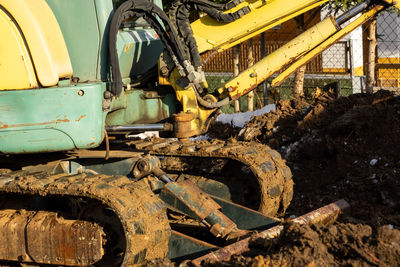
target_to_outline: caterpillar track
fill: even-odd
[[[23,158],[17,156],[17,160],[11,157],[7,160],[19,166],[19,170],[0,170],[0,220],[11,223],[13,216],[2,216],[2,212],[7,212],[11,209],[16,214],[30,213],[21,218],[23,229],[27,228],[37,212],[42,216],[53,217],[55,212],[62,220],[71,220],[77,225],[90,222],[101,240],[95,252],[82,255],[78,253],[70,255],[69,248],[63,246],[56,237],[48,239],[57,245],[33,250],[38,244],[34,242],[34,236],[17,236],[24,245],[17,251],[11,251],[0,246],[0,260],[71,266],[93,265],[102,266],[124,266],[142,262],[147,259],[166,256],[171,231],[168,221],[165,205],[151,190],[151,179],[144,179],[137,181],[129,175],[108,175],[93,171],[89,167],[77,174],[71,174],[67,162],[78,160],[93,159],[104,163],[133,158],[138,159],[147,154],[156,155],[161,161],[162,169],[178,181],[184,177],[190,179],[206,192],[219,196],[260,211],[264,214],[274,216],[284,212],[291,200],[293,192],[293,184],[290,170],[277,152],[263,145],[252,143],[213,141],[177,141],[173,139],[153,139],[129,141],[125,140],[112,143],[108,161],[103,159],[107,152],[102,150],[78,151],[63,154],[59,160],[38,165],[34,160],[25,164],[31,166],[23,167]],[[80,245],[90,251],[95,241]],[[37,220],[39,229],[46,221]],[[71,224],[60,222],[60,229]],[[16,238],[14,231],[7,238]],[[10,228],[6,228],[2,231],[7,233]],[[37,230],[38,235],[45,233]],[[77,240],[83,239],[77,234]],[[39,162],[46,161],[40,158]]]
[[[293,195],[293,184],[291,172],[278,152],[266,146],[255,143],[215,141],[211,142],[207,141],[177,141],[173,139],[152,139],[127,142],[128,147],[143,151],[161,157],[162,168],[168,173],[185,173],[187,178],[191,179],[207,192],[208,190],[201,185],[202,179],[212,179],[228,185],[233,202],[255,209],[266,215],[273,216],[283,214],[289,205]],[[199,175],[189,176],[194,173]]]
[[[18,239],[13,232],[2,233],[11,242],[3,242],[7,244],[15,243],[16,239],[22,243],[23,250],[13,251],[9,248],[0,246],[0,253],[2,260],[73,266],[82,266],[92,265],[97,261],[97,266],[124,266],[142,262],[148,258],[166,257],[170,233],[165,206],[157,196],[153,194],[143,182],[134,182],[129,178],[122,176],[92,175],[88,174],[69,175],[64,173],[58,174],[43,172],[15,171],[0,175],[1,210],[12,208],[22,211],[44,209],[50,213],[52,204],[59,204],[56,211],[61,215],[67,217],[75,217],[74,220],[93,221],[103,227],[105,235],[104,240],[104,256],[99,258],[93,258],[97,253],[85,257],[85,251],[76,251],[81,254],[70,255],[71,248],[60,243],[55,247],[45,247],[41,242],[40,232],[32,236],[30,240]],[[59,208],[69,204],[65,210]],[[40,226],[47,228],[47,223]],[[10,223],[3,221],[3,225]],[[85,232],[87,228],[80,229]],[[78,242],[75,246],[81,246]],[[71,211],[77,209],[76,213]],[[20,226],[24,229],[25,225]]]

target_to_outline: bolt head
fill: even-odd
[[[112,98],[113,94],[109,91],[105,91],[104,93],[104,97],[105,99],[109,99]]]

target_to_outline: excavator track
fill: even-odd
[[[28,228],[31,220],[37,215],[44,220],[36,219],[37,235],[44,234],[56,228],[71,232],[69,225],[90,225],[97,236],[104,232],[103,245],[104,253],[99,256],[99,248],[91,255],[85,255],[85,262],[79,253],[71,256],[67,247],[45,246],[38,248],[34,240],[45,240],[41,237],[33,235],[19,237],[24,246],[22,255],[0,246],[0,261],[14,261],[41,264],[76,266],[88,265],[100,258],[94,265],[101,266],[125,266],[142,262],[148,259],[166,257],[171,229],[169,224],[165,204],[151,191],[152,179],[144,179],[137,181],[132,177],[100,174],[87,170],[82,173],[70,175],[61,162],[95,158],[99,162],[111,162],[102,159],[107,153],[103,150],[78,150],[64,155],[56,161],[39,164],[30,158],[31,162],[22,161],[19,167],[14,166],[15,171],[0,169],[0,221],[20,220],[20,229]],[[162,169],[178,181],[184,177],[193,181],[206,192],[219,196],[220,191],[227,192],[226,198],[259,211],[270,216],[276,216],[284,212],[290,203],[293,193],[293,182],[290,170],[277,152],[264,145],[246,142],[204,141],[180,141],[173,139],[154,138],[143,140],[115,140],[108,154],[111,161],[128,158],[140,158],[146,154],[152,154],[160,159]],[[58,226],[51,228],[44,221],[56,220],[55,211],[62,219]],[[92,251],[92,243],[89,243],[87,251]],[[76,240],[83,239],[78,234]],[[211,189],[204,184],[212,185]],[[19,160],[11,159],[14,163]],[[10,239],[15,238],[11,233]],[[22,214],[17,216],[8,214]]]
[[[229,142],[217,140],[211,141],[180,141],[173,139],[154,138],[150,139],[129,141],[123,145],[129,148],[152,154],[160,157],[162,168],[168,173],[184,173],[185,178],[189,178],[205,191],[212,194],[218,193],[218,184],[215,190],[209,190],[201,184],[210,179],[228,186],[230,193],[230,200],[237,203],[259,211],[266,215],[275,216],[283,214],[291,202],[293,195],[293,184],[291,172],[278,152],[265,145],[246,142]]]
[[[166,256],[171,231],[168,222],[165,205],[149,188],[143,181],[135,182],[124,176],[114,176],[85,174],[69,175],[65,173],[52,174],[53,171],[12,171],[1,170],[0,175],[0,193],[1,197],[0,206],[2,211],[7,212],[11,207],[19,210],[18,214],[24,214],[26,209],[31,209],[36,213],[46,213],[42,210],[32,209],[32,204],[42,201],[47,204],[54,203],[59,207],[65,202],[76,203],[79,208],[78,215],[67,214],[66,218],[75,216],[76,224],[82,221],[92,221],[102,226],[105,234],[104,258],[97,262],[96,266],[128,266],[149,259]],[[85,255],[87,259],[83,262],[81,256],[71,254],[71,247],[42,245],[40,233],[50,234],[53,226],[45,220],[38,228],[44,231],[34,231],[29,235],[23,237],[9,233],[0,233],[3,236],[9,236],[14,242],[19,239],[26,254],[20,255],[10,247],[0,246],[0,260],[24,262],[39,264],[48,264],[72,266],[92,265],[93,257],[98,257],[98,251],[90,255]],[[83,224],[81,229],[76,230],[82,232],[89,231],[88,227]],[[6,226],[12,221],[6,222],[5,216],[0,216]],[[48,217],[54,216],[52,212],[48,210]],[[17,202],[24,202],[20,208]],[[77,236],[83,240],[84,236]],[[25,228],[24,224],[18,227]]]

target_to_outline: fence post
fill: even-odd
[[[375,75],[375,66],[377,42],[376,37],[376,18],[374,18],[370,23],[368,26],[368,38],[367,36],[368,44],[368,59],[367,63],[366,84],[366,92],[369,93],[373,93],[373,88],[376,84]]]
[[[240,44],[239,44],[233,47],[233,76],[235,77],[239,75],[240,69],[240,64]],[[235,113],[240,112],[240,104],[239,99],[234,101],[234,111]]]
[[[263,102],[264,106],[267,105],[268,105],[268,89],[267,82],[266,80],[262,83],[263,95]],[[265,36],[265,32],[262,32],[261,35],[261,58],[265,58],[266,56],[266,45]]]
[[[304,79],[306,67],[306,65],[303,65],[295,72],[294,83],[293,93],[295,98],[297,98],[303,95],[304,95]],[[306,28],[304,18],[304,14],[302,14],[295,18],[297,35],[299,35],[304,32]]]
[[[247,63],[247,68],[250,68],[254,63],[253,46],[253,42],[251,38],[248,40]],[[252,91],[248,93],[247,98],[248,107],[248,111],[253,111],[254,109],[254,91]]]

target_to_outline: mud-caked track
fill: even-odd
[[[78,203],[79,209],[75,214],[70,206],[59,213],[74,219],[93,221],[104,228],[105,236],[105,250],[103,259],[97,264],[101,266],[114,266],[134,264],[148,259],[166,256],[170,231],[165,206],[143,181],[135,182],[123,176],[92,175],[88,174],[69,175],[65,173],[57,174],[42,172],[30,173],[26,171],[3,172],[0,176],[1,209],[8,209],[7,204],[15,206],[18,198],[21,203],[20,209],[31,209],[35,211],[48,207],[50,203]],[[69,248],[60,247],[42,251],[40,253],[47,256],[43,261],[37,263],[61,265],[68,262]],[[22,258],[29,262],[37,262],[37,259],[32,259],[29,253]],[[0,251],[3,260],[7,259],[20,261],[20,259],[10,259],[5,257],[6,251]],[[57,204],[56,211],[60,210],[61,206]],[[36,206],[32,203],[43,203]]]
[[[170,139],[136,140],[125,144],[130,147],[148,152],[161,158],[162,168],[169,173],[183,173],[199,185],[203,179],[214,179],[230,187],[231,201],[258,210],[266,215],[275,216],[284,213],[291,201],[293,194],[293,184],[291,172],[278,152],[266,146],[255,143],[239,142],[229,142],[217,141],[213,142],[205,141],[189,141],[183,142]]]
[[[64,220],[78,225],[84,222],[92,223],[98,234],[103,232],[103,245],[100,249],[103,254],[102,259],[95,265],[104,266],[129,265],[151,259],[165,257],[168,249],[168,242],[171,232],[167,217],[166,206],[151,190],[151,179],[135,179],[133,174],[124,175],[106,175],[87,169],[72,175],[66,168],[65,162],[92,158],[105,164],[109,161],[104,160],[105,150],[78,151],[65,154],[56,161],[36,160],[24,162],[24,156],[14,160],[13,170],[1,169],[0,176],[0,210],[12,209],[14,214],[26,214],[25,225],[29,224],[29,218],[38,213],[43,217],[60,217],[60,230],[63,226]],[[266,146],[255,143],[234,142],[182,141],[158,138],[153,139],[129,141],[125,140],[111,145],[110,161],[118,161],[133,157],[137,159],[147,154],[157,156],[161,162],[161,168],[177,181],[188,178],[201,186],[205,184],[217,185],[216,190],[209,192],[227,191],[225,198],[257,210],[267,215],[275,216],[284,213],[289,205],[293,195],[293,185],[291,171],[277,152]],[[24,257],[12,257],[0,249],[0,260],[32,262],[43,264],[53,264],[80,265],[80,255],[67,255],[68,247],[45,247],[38,254],[47,256],[39,259],[29,253],[29,247],[23,251]],[[35,243],[25,241],[26,237],[22,237],[20,242],[26,242],[26,247]],[[96,260],[90,255],[85,255],[89,262]],[[93,253],[98,257],[99,253]]]

